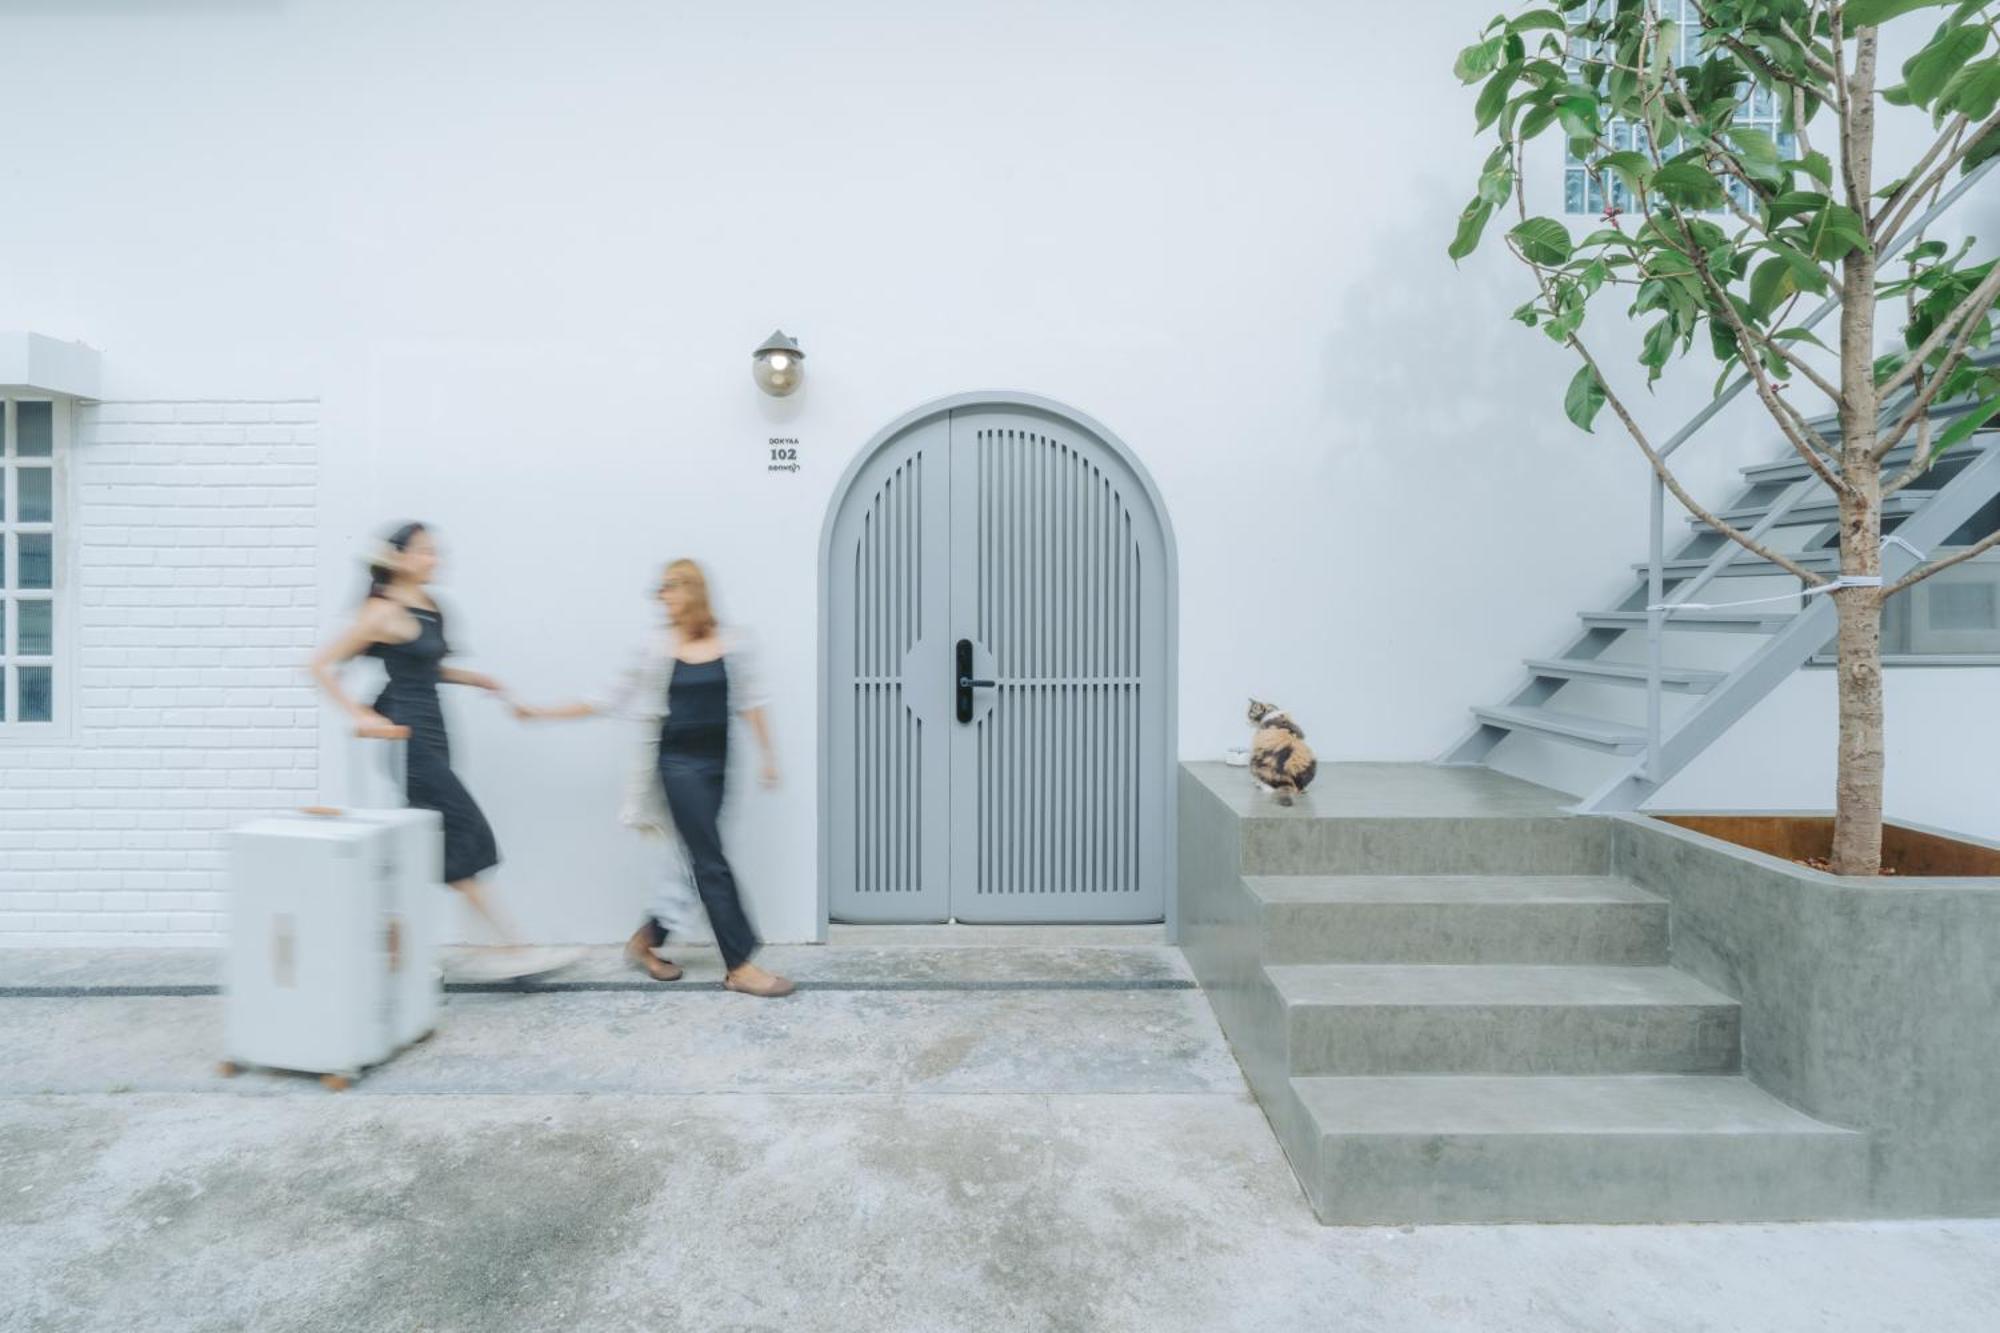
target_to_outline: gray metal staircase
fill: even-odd
[[[1442,757],[1445,763],[1481,764],[1509,737],[1532,737],[1614,756],[1620,761],[1609,778],[1584,795],[1579,810],[1635,810],[1829,642],[1837,625],[1831,596],[1803,596],[1800,580],[1689,517],[1695,531],[1659,561],[1655,585],[1652,560],[1634,566],[1635,582],[1613,608],[1581,614],[1581,629],[1554,655],[1528,658],[1525,681],[1500,703],[1473,708],[1473,727]],[[1911,548],[1931,557],[1975,540],[2000,524],[2000,417],[1939,459],[1924,480],[1885,501],[1883,530],[1899,539],[1884,548],[1883,575],[1891,583],[1919,563]],[[1832,493],[1793,451],[1781,459],[1741,469],[1744,489],[1717,512],[1816,572],[1838,572],[1838,512]],[[1648,691],[1646,718],[1635,721],[1597,686]],[[1751,650],[1724,665],[1715,637],[1755,636]],[[1933,405],[1936,428],[1972,409],[1966,401]],[[1884,460],[1884,475],[1895,476],[1913,456],[1907,443]],[[1894,420],[1909,404],[1907,390],[1884,407],[1884,420]],[[1830,441],[1840,435],[1837,418],[1812,423]],[[1659,698],[1668,693],[1687,698],[1667,717]],[[1767,596],[1781,599],[1740,607],[1717,605]],[[2000,364],[2000,348],[1978,357],[1987,365]],[[1679,602],[1696,603],[1687,609],[1648,610]]]

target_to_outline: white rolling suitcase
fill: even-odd
[[[225,990],[225,1075],[252,1064],[318,1073],[331,1088],[345,1088],[359,1073],[433,1030],[440,1002],[437,957],[443,910],[441,821],[434,812],[403,809],[313,809],[261,820],[234,831],[231,842],[231,931]]]

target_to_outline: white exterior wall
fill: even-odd
[[[981,386],[1040,392],[1102,420],[1135,450],[1163,492],[1181,556],[1180,744],[1200,756],[1241,740],[1246,693],[1290,706],[1329,760],[1429,758],[1459,734],[1468,704],[1495,699],[1644,553],[1644,463],[1608,422],[1586,437],[1560,417],[1568,355],[1506,319],[1527,279],[1494,244],[1455,271],[1443,251],[1483,153],[1450,61],[1493,12],[1469,0],[1401,7],[1387,29],[1377,7],[1270,0],[1057,6],[879,0],[706,9],[618,0],[572,5],[298,1],[11,19],[14,73],[0,83],[0,115],[37,128],[8,150],[34,205],[0,211],[0,306],[9,322],[102,347],[108,395],[319,399],[322,404],[315,633],[328,631],[357,597],[364,538],[403,516],[434,521],[447,544],[446,598],[467,660],[539,701],[591,690],[651,619],[645,593],[662,558],[689,553],[708,562],[726,613],[756,626],[766,646],[786,785],[732,799],[737,866],[760,925],[775,940],[814,934],[816,541],[835,478],[873,431],[921,401]],[[453,700],[460,768],[500,834],[502,899],[544,938],[611,938],[629,928],[653,861],[613,820],[629,740],[607,724],[522,729],[484,699]],[[1707,494],[1773,446],[1753,407],[1721,420],[1688,471]],[[799,398],[777,403],[751,387],[747,354],[777,324],[804,341],[810,379]],[[1712,376],[1693,365],[1649,396],[1625,369],[1620,383],[1662,434],[1699,406]],[[1906,726],[1895,772],[1932,774],[1955,729]],[[1830,741],[1830,710],[1768,764],[1808,782]],[[1537,212],[1560,208],[1555,144],[1536,167]],[[763,470],[772,435],[799,439],[801,473]],[[1607,363],[1628,368],[1633,337],[1592,325]],[[342,745],[326,718],[319,765],[333,797]],[[1903,792],[1901,809],[1942,809],[1943,781]]]
[[[68,738],[43,744],[0,742],[0,944],[57,946],[215,944],[224,925],[224,830],[259,815],[309,802],[315,779],[316,706],[297,669],[315,630],[317,406],[310,402],[150,402],[103,402],[77,410],[69,459],[72,600],[58,609],[77,616],[77,632],[64,637],[76,659],[66,678],[76,692]]]

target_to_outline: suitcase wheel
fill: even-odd
[[[220,1076],[226,1078],[232,1078],[241,1072],[241,1066],[234,1061],[224,1060],[218,1064],[216,1073]]]
[[[321,1074],[320,1081],[327,1090],[335,1092],[345,1091],[352,1086],[352,1076],[346,1074],[332,1073]]]

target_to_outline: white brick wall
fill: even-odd
[[[309,801],[316,787],[317,705],[303,670],[315,634],[317,402],[109,402],[77,408],[70,456],[77,658],[70,739],[49,744],[0,743],[0,946],[212,945],[222,943],[225,880],[223,831],[249,818]]]

